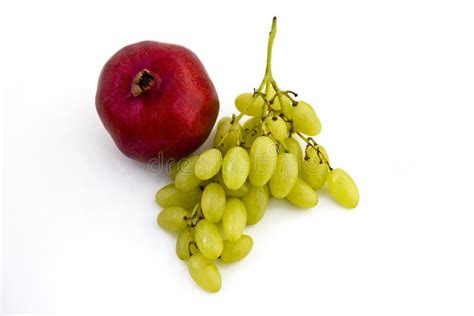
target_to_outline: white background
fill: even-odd
[[[24,312],[70,314],[169,314],[242,315],[249,313],[339,315],[474,315],[474,216],[473,197],[474,13],[472,1],[261,1],[257,2],[153,1],[97,2],[3,1],[0,7],[0,98],[2,121],[2,309],[4,314]],[[342,210],[323,191],[316,209],[301,211],[280,200],[272,203],[260,224],[247,230],[254,239],[254,251],[242,262],[221,268],[223,287],[217,295],[203,292],[190,279],[186,266],[174,253],[174,237],[158,228],[155,221],[159,209],[154,203],[154,192],[169,181],[164,175],[152,175],[144,165],[127,159],[118,151],[96,115],[94,101],[97,79],[104,62],[117,50],[127,44],[146,39],[177,43],[193,49],[204,63],[218,91],[221,103],[220,116],[232,113],[234,96],[258,86],[264,72],[267,36],[273,14],[280,18],[274,50],[273,71],[279,86],[299,92],[301,98],[313,104],[322,121],[324,128],[318,139],[327,148],[333,165],[348,170],[358,183],[362,199],[356,211]]]

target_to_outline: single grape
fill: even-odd
[[[297,160],[299,173],[301,173],[301,167],[303,160],[303,153],[300,145],[297,140],[292,137],[289,137],[285,139],[284,144],[290,153],[294,154]]]
[[[235,102],[236,107],[240,112],[250,116],[259,116],[262,114],[262,110],[264,103],[264,99],[260,96],[254,96],[253,93],[242,93],[236,97]]]
[[[273,99],[273,98],[275,95],[275,91],[272,85],[271,84],[267,84],[265,88],[266,92],[265,91],[266,97],[266,99],[269,100]],[[278,111],[280,110],[280,108],[274,105],[272,105],[272,109]]]
[[[184,208],[180,207],[167,207],[162,209],[158,215],[157,220],[159,226],[168,231],[178,231],[182,229],[186,226],[186,221],[185,217],[189,214]]]
[[[222,117],[217,123],[216,127],[219,131],[219,129],[224,129],[224,130],[228,129],[231,125],[232,117]]]
[[[240,93],[236,98],[234,102],[237,109],[238,110],[242,113],[246,114],[250,111],[254,109],[252,109],[253,101],[253,93]]]
[[[217,148],[212,148],[207,150],[200,154],[194,169],[196,177],[202,180],[206,180],[211,178],[217,174],[221,167],[223,158],[222,154]]]
[[[348,173],[341,169],[334,169],[329,172],[327,179],[327,184],[330,192],[334,199],[341,205],[347,208],[354,208],[358,205],[359,199],[359,192],[357,187],[355,183]]]
[[[306,153],[309,158],[312,158],[317,157],[321,162],[321,160],[324,161],[326,160],[329,164],[329,157],[326,150],[325,149],[322,145],[319,144],[315,146],[320,152],[320,154],[318,156],[317,150],[312,147],[309,147]]]
[[[206,219],[212,223],[217,223],[222,219],[225,209],[226,199],[226,195],[224,190],[220,184],[216,183],[209,183],[205,188],[202,194],[201,202],[201,206],[203,214]]]
[[[231,125],[232,118],[228,117],[223,117],[217,122],[216,127],[216,133],[214,137],[214,141],[213,143],[215,148],[218,148],[219,150],[218,145],[221,141],[226,133],[231,127],[232,123]],[[219,147],[223,147],[221,146],[219,146]]]
[[[277,157],[276,145],[269,137],[263,136],[259,136],[254,142],[250,150],[250,162],[249,181],[255,186],[263,186],[269,181],[273,174],[275,169]]]
[[[250,236],[246,235],[242,235],[240,238],[235,241],[231,241],[227,240],[224,242],[224,246],[222,254],[220,258],[223,263],[230,263],[234,262],[239,261],[246,257],[251,250],[253,246],[253,240]]]
[[[316,113],[312,107],[307,103],[303,101],[299,101],[292,109],[291,117],[293,121],[293,125],[296,132],[300,132],[307,135],[314,136],[318,134],[321,130],[321,124],[319,119]]]
[[[252,107],[254,110],[252,114],[255,114],[251,116],[261,116],[263,107],[264,107],[265,101],[262,95],[255,95],[254,98],[253,102]]]
[[[227,201],[224,215],[222,221],[223,228],[225,236],[228,240],[233,241],[237,240],[242,234],[245,228],[247,219],[247,215],[244,203],[240,199],[236,198],[229,198]]]
[[[214,263],[200,253],[196,253],[191,256],[188,262],[188,269],[193,280],[203,289],[209,292],[217,292],[220,290],[222,282],[220,273],[218,269]]]
[[[227,187],[232,190],[236,190],[242,186],[245,182],[248,176],[250,167],[250,163],[249,156],[247,152],[244,148],[238,146],[232,148],[228,151],[224,157],[222,168],[222,173],[224,182]]]
[[[317,154],[315,149],[311,147],[307,152],[307,156],[302,165],[302,176],[305,181],[314,189],[318,189],[322,187],[326,181],[327,176],[329,171],[329,167]]]
[[[227,133],[232,127],[232,119],[228,117],[224,117],[218,122],[216,134],[214,140],[214,147],[220,150],[223,155],[232,147],[236,146],[243,134],[243,128],[238,122],[235,126],[233,130],[229,132],[228,136],[224,139],[224,138]],[[221,142],[223,140],[225,141]]]
[[[177,241],[176,244],[176,253],[178,257],[182,260],[186,260],[189,259],[190,255],[190,245],[192,241],[192,237],[191,233],[190,228],[183,228],[178,235]]]
[[[269,191],[267,185],[259,187],[251,185],[248,194],[243,197],[242,200],[245,206],[247,213],[247,225],[253,225],[260,221],[264,214],[269,201]]]
[[[192,190],[196,188],[201,184],[202,180],[196,177],[194,172],[194,168],[199,156],[192,156],[183,163],[182,167],[177,174],[175,180],[175,185],[178,190],[187,192]]]
[[[294,185],[298,177],[298,165],[297,160],[295,155],[291,153],[280,153],[277,157],[276,165],[274,173],[269,181],[270,185],[270,189],[272,194],[275,198],[283,198],[287,196],[290,192]]]
[[[290,192],[286,197],[287,200],[293,204],[299,207],[306,208],[310,208],[316,206],[318,202],[318,197],[316,193],[313,188],[302,179],[298,178],[293,188]]]
[[[244,133],[244,141],[246,146],[248,147],[252,146],[252,145],[254,141],[261,133],[261,118],[259,117],[252,117],[244,123],[243,127]]]
[[[156,202],[162,207],[167,207],[176,206],[181,207],[187,209],[194,207],[199,200],[201,194],[201,190],[199,188],[195,188],[189,191],[185,192],[178,190],[175,185],[172,183],[167,185],[161,189],[156,193],[155,198]]]
[[[273,106],[273,107],[276,111],[279,107],[281,111],[284,114],[286,118],[291,119],[292,117],[292,101],[285,95],[281,93],[279,93],[279,97],[277,96],[274,101]]]
[[[199,221],[194,230],[195,238],[198,248],[203,255],[212,260],[218,258],[222,252],[223,246],[223,240],[220,232],[216,225],[205,219]]]
[[[286,141],[285,140],[288,136],[288,132],[286,124],[284,120],[278,116],[274,115],[275,116],[270,116],[265,119],[265,123],[268,127],[271,133],[277,141],[282,142]]]

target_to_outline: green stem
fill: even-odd
[[[277,86],[273,79],[271,65],[273,44],[274,42],[277,30],[277,19],[275,16],[272,21],[271,32],[270,30],[267,51],[267,58],[265,74],[263,79],[257,91],[258,93],[262,93],[263,88],[269,83]],[[230,129],[225,133],[223,137],[215,147],[215,148],[219,148],[220,145],[224,142],[231,132],[236,132],[235,128],[240,120],[245,114],[241,113],[235,117],[232,125]]]
[[[198,202],[194,207],[193,209],[190,217],[192,218],[195,217],[196,213],[197,213],[199,208],[200,208],[200,203]]]
[[[267,58],[265,74],[263,79],[258,89],[258,92],[262,92],[262,91],[265,86],[269,81],[273,81],[271,65],[272,55],[273,44],[276,36],[277,30],[277,19],[275,16],[272,21],[271,32],[270,30],[269,36],[267,52]]]

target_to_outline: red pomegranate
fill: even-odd
[[[131,158],[143,162],[147,162],[154,158],[178,159],[188,155],[198,148],[207,138],[216,120],[219,109],[219,103],[216,91],[203,65],[193,52],[183,46],[151,41],[143,41],[124,47],[109,59],[101,71],[96,96],[96,109],[105,127],[122,153]]]

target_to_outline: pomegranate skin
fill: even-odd
[[[143,41],[122,48],[107,61],[100,74],[96,96],[96,108],[101,121],[122,153],[130,158],[146,163],[154,159],[179,159],[188,155],[198,148],[208,137],[218,115],[219,109],[218,95],[203,65],[195,54],[187,48],[172,44],[150,41]]]

